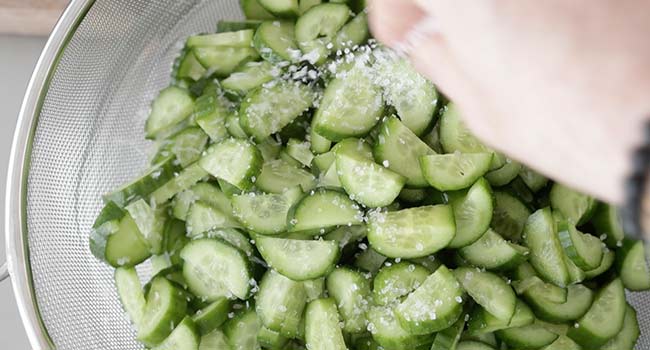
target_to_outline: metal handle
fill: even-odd
[[[9,277],[8,264],[7,260],[0,265],[0,282],[1,282]]]

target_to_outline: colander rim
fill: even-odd
[[[48,334],[39,312],[37,300],[34,292],[30,265],[28,241],[27,237],[26,206],[27,180],[30,163],[31,150],[35,132],[42,105],[48,89],[52,74],[56,69],[57,64],[69,41],[95,0],[72,0],[59,19],[50,35],[38,60],[25,93],[14,132],[7,172],[5,203],[5,231],[7,264],[16,302],[29,342],[33,349],[50,349],[55,347]]]

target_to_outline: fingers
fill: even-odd
[[[416,5],[414,0],[373,0],[370,4],[369,8],[370,14],[370,26],[374,36],[379,40],[389,46],[393,46],[403,41],[414,25],[424,19],[425,13]]]

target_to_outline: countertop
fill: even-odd
[[[46,40],[44,37],[24,37],[0,35],[0,134],[0,186],[0,213],[4,213],[4,200],[6,176],[6,171],[15,124],[25,90],[33,69]],[[8,279],[0,283],[0,348],[10,350],[30,349],[16,305],[10,280]],[[5,261],[4,217],[0,214],[0,260]]]

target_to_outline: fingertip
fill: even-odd
[[[370,28],[374,36],[380,41],[389,46],[393,46],[403,41],[405,37],[411,30],[415,24],[420,22],[425,17],[425,13],[421,9],[413,0],[374,0],[370,2],[369,11]]]

